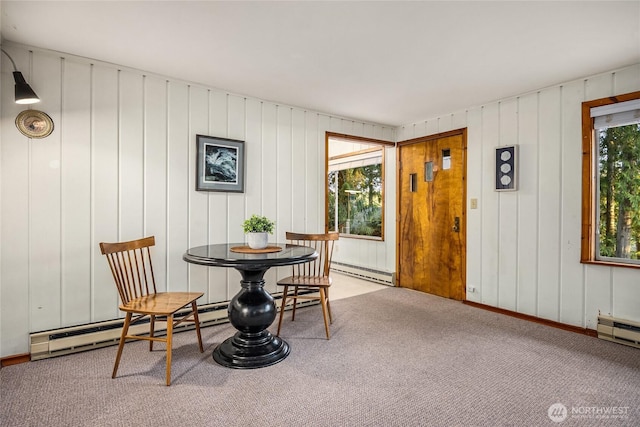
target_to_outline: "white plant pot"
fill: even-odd
[[[268,245],[268,232],[256,232],[254,233],[246,233],[247,238],[247,242],[250,248],[255,249],[265,249]]]

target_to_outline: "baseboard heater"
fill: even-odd
[[[395,273],[372,269],[364,267],[348,264],[332,261],[331,268],[334,271],[348,275],[362,279],[386,285],[395,286]]]
[[[599,315],[597,328],[598,338],[614,342],[633,347],[640,348],[640,322],[636,322],[612,317],[604,315]]]
[[[124,319],[112,320],[39,332],[30,334],[30,350],[31,360],[37,360],[90,350],[118,344]],[[212,326],[228,322],[228,314],[227,310],[229,302],[225,302],[202,305],[198,307],[198,312],[201,328]],[[148,334],[149,330],[148,318],[129,327],[129,335],[143,335]],[[156,321],[155,335],[160,336],[166,333],[166,321],[160,319]],[[174,328],[174,333],[191,330],[195,327],[193,323],[183,323]],[[316,305],[319,301],[309,300],[298,301],[297,307]],[[278,309],[282,298],[281,293],[273,295]]]

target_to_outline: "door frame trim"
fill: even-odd
[[[463,202],[462,207],[463,225],[462,229],[464,241],[461,264],[463,285],[462,300],[466,300],[466,278],[467,266],[466,262],[467,256],[467,127],[445,132],[419,137],[397,142],[396,147],[396,263],[396,285],[403,286],[400,282],[401,271],[400,267],[401,227],[401,214],[400,210],[401,204],[401,178],[400,174],[401,166],[401,160],[400,151],[403,146],[419,143],[427,142],[439,139],[460,135],[462,138],[462,147],[464,155],[463,164],[463,187],[462,192]]]

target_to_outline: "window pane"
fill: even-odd
[[[326,171],[327,175],[326,222],[328,231],[340,232],[342,237],[384,241],[384,201],[385,147],[388,143],[381,141],[327,132],[326,146],[327,152]]]
[[[336,179],[338,174],[336,170],[328,173],[328,217],[329,231],[338,232],[337,213],[336,197],[337,183]]]
[[[635,124],[624,126],[596,129],[599,145],[598,161],[599,167],[598,179],[599,225],[598,253],[599,258],[614,258],[638,260],[640,256],[640,125]]]
[[[382,233],[382,164],[378,164],[340,170],[329,173],[329,221],[333,229],[345,234],[380,237]],[[337,195],[337,207],[336,204],[336,193]]]

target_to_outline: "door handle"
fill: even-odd
[[[454,224],[452,228],[453,231],[455,232],[459,232],[460,230],[460,219],[459,217],[455,217],[454,220]]]

